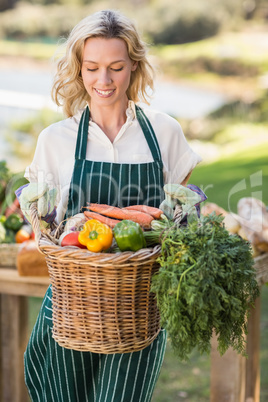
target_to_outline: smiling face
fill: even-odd
[[[137,63],[132,61],[129,57],[126,44],[124,40],[116,38],[109,39],[100,37],[86,39],[84,47],[83,58],[81,72],[84,85],[91,99],[91,106],[94,102],[94,106],[110,106],[118,104],[125,104],[127,100],[126,92],[129,86],[131,74],[137,68]]]

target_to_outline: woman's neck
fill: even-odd
[[[119,131],[126,121],[126,110],[128,106],[128,101],[121,105],[110,107],[103,107],[105,106],[100,107],[93,104],[90,105],[90,110],[92,121],[98,125],[107,136],[111,142],[113,142]]]

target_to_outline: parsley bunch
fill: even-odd
[[[249,243],[237,235],[230,235],[222,223],[223,218],[213,213],[196,221],[189,222],[187,227],[173,226],[164,233],[162,241],[162,252],[159,258],[160,268],[159,272],[153,276],[151,290],[156,296],[161,318],[161,324],[167,331],[174,351],[181,360],[187,360],[192,351],[196,346],[200,353],[209,352],[212,334],[214,329],[218,339],[218,350],[222,356],[230,346],[240,354],[246,355],[244,334],[247,334],[247,320],[250,309],[259,293],[259,288],[256,280],[254,264]]]

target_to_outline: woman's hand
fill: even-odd
[[[23,214],[28,221],[31,222],[30,211],[30,205],[34,202],[38,203],[37,204],[38,215],[42,218],[45,218],[50,215],[55,211],[55,204],[57,192],[56,188],[49,190],[47,183],[39,183],[30,183],[24,186],[19,196],[20,207]]]

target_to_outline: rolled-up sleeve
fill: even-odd
[[[186,139],[181,126],[175,118],[163,113],[151,113],[150,117],[152,125],[156,134],[161,152],[163,164],[163,170],[165,183],[176,183],[180,184],[185,178],[196,166],[202,159],[190,146]]]

